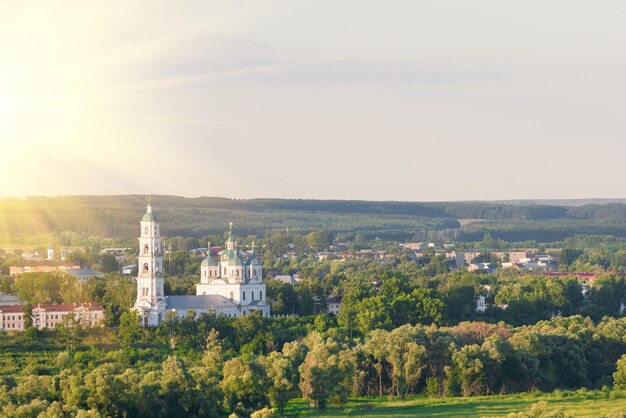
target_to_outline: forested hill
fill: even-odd
[[[626,203],[593,204],[573,206],[559,205],[477,202],[388,202],[341,200],[247,199],[232,199],[211,197],[191,198],[172,196],[153,196],[153,204],[164,229],[169,236],[178,235],[200,237],[207,234],[221,233],[226,229],[229,221],[235,222],[238,234],[262,234],[267,231],[287,228],[304,232],[320,229],[327,229],[339,232],[361,231],[382,236],[398,236],[409,237],[417,231],[460,228],[459,219],[478,219],[515,224],[534,222],[545,224],[584,221],[607,224],[626,222]],[[0,235],[11,236],[51,233],[57,231],[71,231],[109,237],[134,237],[137,232],[137,224],[143,213],[148,199],[146,195],[125,195],[121,196],[86,196],[11,198],[0,199]],[[481,234],[480,225],[473,224],[472,233]]]

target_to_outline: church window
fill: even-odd
[[[234,298],[234,292],[231,291],[230,294],[230,300],[233,300]]]
[[[251,291],[251,300],[254,300],[254,291]]]
[[[149,245],[147,244],[145,244],[144,249],[144,254],[147,254],[149,251]]]
[[[149,228],[147,227],[145,227],[144,231],[144,235],[148,235],[149,233]]]
[[[238,278],[240,274],[240,270],[238,269],[236,269],[236,275]]]
[[[227,270],[225,266],[224,269],[224,273],[223,273],[226,277],[227,273]]]
[[[246,294],[244,290],[242,294],[242,298],[245,302],[246,298]]]
[[[155,244],[155,253],[158,253],[159,252],[158,247],[159,246]]]
[[[160,271],[160,265],[158,262],[156,265],[156,272],[159,273]]]
[[[261,290],[260,292],[259,299],[262,300],[263,298],[263,291]]]
[[[144,264],[143,268],[145,273],[149,272],[149,267],[148,263],[144,263]]]
[[[207,272],[205,269],[204,273],[204,277],[207,277]]]

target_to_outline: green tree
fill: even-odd
[[[24,330],[33,326],[33,320],[32,313],[33,305],[30,303],[25,303],[23,306]]]
[[[389,354],[388,351],[388,345],[387,343],[389,334],[388,331],[378,329],[372,331],[366,339],[365,342],[365,351],[376,360],[375,367],[378,378],[379,397],[383,397],[383,380],[384,362],[387,358]]]
[[[166,360],[162,363],[162,370],[160,378],[160,385],[159,394],[164,402],[165,409],[170,416],[182,416],[193,415],[195,404],[197,397],[195,391],[195,383],[189,373],[183,360],[176,356],[168,356]]]
[[[317,332],[311,332],[304,341],[309,350],[303,362],[299,367],[300,379],[299,387],[304,397],[314,401],[314,407],[319,410],[324,410],[327,406],[329,400],[333,399],[337,402],[344,402],[347,398],[356,363],[353,353],[347,348],[342,346],[332,339],[324,341]]]
[[[261,359],[262,364],[264,364],[271,384],[269,388],[269,396],[281,415],[284,413],[284,408],[289,400],[298,394],[297,388],[299,377],[297,369],[289,357],[282,353],[274,351],[267,356]]]
[[[119,264],[117,260],[114,255],[106,253],[99,255],[98,261],[101,271],[105,273],[113,273],[118,272],[119,268]]]
[[[65,344],[66,351],[72,353],[76,351],[80,342],[82,334],[80,323],[75,317],[73,313],[68,314],[63,316],[63,321],[55,326],[60,338]]]
[[[453,354],[453,359],[458,375],[462,392],[465,397],[472,395],[481,395],[486,393],[487,387],[486,366],[488,362],[488,355],[482,350],[480,346],[474,344],[465,346]]]
[[[386,341],[387,361],[391,366],[392,389],[397,396],[404,397],[409,393],[413,386],[417,384],[421,376],[422,371],[425,367],[426,349],[415,342],[415,329],[409,325],[405,325],[391,331],[388,335]]]
[[[142,331],[139,315],[133,311],[126,311],[120,318],[120,327],[119,331],[120,347],[124,350],[130,350],[134,348],[141,337]]]
[[[266,371],[262,364],[255,360],[247,361],[237,357],[225,362],[223,370],[223,378],[221,385],[225,398],[225,403],[232,412],[240,402],[246,408],[254,410],[258,410],[271,405],[267,395],[267,391],[268,384]]]
[[[317,231],[309,233],[306,237],[306,241],[309,247],[316,250],[324,250],[329,248],[332,243],[333,239],[333,234],[328,231],[322,230],[321,231]]]
[[[566,268],[572,265],[582,255],[584,251],[571,248],[565,248],[561,250],[558,258],[559,264]]]
[[[617,362],[617,369],[615,373],[613,373],[613,380],[615,387],[622,389],[626,389],[626,354],[623,354]]]
[[[112,364],[105,364],[96,368],[85,376],[85,388],[87,392],[86,402],[89,408],[95,409],[105,416],[123,416],[128,414],[128,404],[133,400],[128,397],[128,389],[122,380],[116,376],[116,367]]]

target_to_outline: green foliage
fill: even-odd
[[[556,411],[550,410],[547,402],[542,401],[535,404],[527,411],[516,413],[507,414],[507,418],[564,418],[565,416],[562,411]]]
[[[84,298],[79,284],[74,276],[60,273],[25,273],[18,276],[13,283],[12,289],[19,298],[32,304],[42,303],[41,304],[69,303],[84,300]]]
[[[120,316],[120,328],[119,333],[120,343],[120,347],[125,350],[130,350],[136,346],[140,339],[142,334],[142,330],[139,315],[133,311],[127,311]]]
[[[613,382],[616,388],[622,389],[626,389],[626,353],[617,361],[617,371],[613,375]]]
[[[235,358],[227,361],[224,365],[224,378],[221,385],[225,398],[225,404],[233,411],[240,402],[247,409],[257,410],[270,405],[267,395],[267,375],[265,369],[262,364],[256,361],[246,361],[240,358]]]
[[[56,326],[57,333],[59,334],[60,339],[64,342],[66,351],[72,353],[76,350],[81,338],[82,332],[81,327],[79,321],[75,317],[73,313],[68,314],[63,316],[63,321]]]
[[[331,339],[325,340],[315,331],[308,335],[304,343],[308,349],[308,353],[299,368],[301,378],[299,387],[304,397],[313,400],[315,409],[324,410],[332,399],[336,403],[346,402],[349,389],[349,383],[355,367],[355,359],[353,354],[348,348],[341,345]]]

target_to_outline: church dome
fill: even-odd
[[[209,266],[218,266],[218,264],[212,257],[208,256],[202,261],[201,265],[202,267]]]
[[[147,210],[145,214],[143,215],[142,222],[156,222],[156,218],[151,205],[150,203],[147,207]]]
[[[254,254],[247,260],[246,261],[245,265],[257,266],[261,265],[260,261],[254,256]]]
[[[235,256],[229,259],[228,264],[230,266],[243,266],[244,264],[242,256],[238,253],[236,253]]]
[[[244,264],[242,254],[237,250],[233,250],[227,249],[220,252],[220,261],[226,263],[230,266],[239,266]]]

